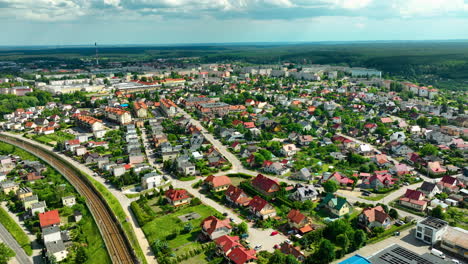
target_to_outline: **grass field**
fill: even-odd
[[[86,263],[91,264],[112,264],[111,260],[108,254],[103,240],[101,236],[98,228],[91,216],[91,215],[82,218],[80,222],[84,223],[82,227],[83,233],[86,234],[86,240],[88,244],[86,248],[87,253],[89,257]]]
[[[162,216],[155,219],[143,226],[143,230],[148,240],[148,241],[163,240],[167,240],[169,247],[174,250],[177,255],[183,254],[195,248],[199,247],[199,243],[194,243],[201,229],[200,226],[201,222],[207,217],[212,215],[219,214],[216,210],[206,205],[201,204],[201,205],[186,207],[174,213]],[[182,230],[185,224],[177,217],[194,212],[200,214],[200,218],[188,221],[193,225],[193,230],[189,233],[177,235],[174,239],[168,240],[166,238],[177,230]]]
[[[29,160],[34,161],[39,160],[37,157],[26,151],[20,148],[18,148],[12,145],[2,142],[0,142],[0,154],[3,155],[11,154],[16,155],[20,157],[25,160]]]
[[[28,237],[24,231],[22,229],[8,214],[3,208],[0,208],[0,222],[9,232],[22,248],[23,248],[27,255],[31,256],[32,254],[32,249],[31,244]]]
[[[67,140],[75,139],[75,136],[71,134],[65,132],[59,131],[55,132],[55,133],[47,135],[39,135],[33,136],[33,139],[41,143],[48,144],[66,141]]]

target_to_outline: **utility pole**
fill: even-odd
[[[96,56],[95,54],[96,58],[95,57],[96,60],[96,65],[99,65],[98,55],[98,51],[97,42],[95,42],[95,48]]]

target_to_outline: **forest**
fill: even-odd
[[[280,43],[220,44],[186,45],[162,46],[104,46],[99,48],[100,60],[103,64],[110,61],[150,61],[161,58],[172,58],[189,57],[197,62],[208,63],[233,62],[251,64],[274,64],[288,62],[306,64],[325,64],[346,66],[375,68],[382,71],[384,75],[416,82],[426,85],[433,85],[439,88],[453,90],[468,90],[468,41],[464,40],[457,41],[399,41],[377,42],[336,42],[300,43],[292,44]],[[14,60],[20,62],[28,62],[47,59],[54,61],[66,60],[71,65],[77,66],[81,59],[92,59],[95,53],[94,46],[84,47],[70,47],[49,48],[23,49],[6,48],[0,49],[0,60]]]

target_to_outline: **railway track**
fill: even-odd
[[[71,169],[69,165],[56,154],[43,149],[16,138],[0,135],[0,140],[21,148],[39,157],[53,167],[67,178],[67,179],[86,200],[86,203],[92,214],[103,238],[105,242],[108,252],[113,263],[126,264],[133,263],[137,263],[134,252],[117,219],[113,214],[111,210],[95,188],[77,169]]]

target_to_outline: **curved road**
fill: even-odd
[[[127,239],[121,230],[118,222],[116,222],[112,212],[101,199],[94,187],[90,184],[83,180],[81,176],[73,170],[69,168],[69,165],[56,157],[57,155],[43,149],[38,148],[12,137],[0,135],[0,140],[11,144],[21,148],[37,156],[49,164],[66,177],[69,182],[73,185],[80,194],[86,198],[86,203],[94,218],[104,240],[111,259],[113,263],[120,263],[124,264],[131,263],[135,263],[133,251]]]

